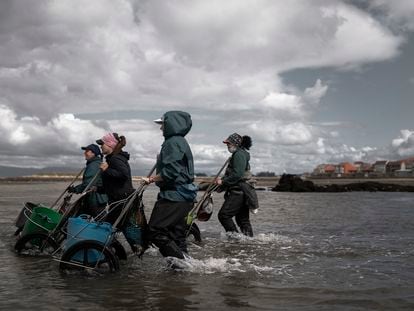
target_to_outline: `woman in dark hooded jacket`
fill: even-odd
[[[238,226],[243,234],[252,237],[253,232],[249,216],[249,211],[256,214],[258,207],[258,200],[253,186],[247,182],[251,178],[249,161],[251,156],[248,151],[252,144],[250,136],[244,136],[234,133],[222,142],[227,145],[228,150],[232,155],[230,161],[223,178],[218,178],[215,182],[226,190],[224,197],[225,201],[222,206],[218,214],[219,221],[227,232],[238,232],[237,228],[232,219],[234,216]]]
[[[102,171],[102,177],[103,187],[97,190],[100,192],[106,193],[108,197],[108,203],[110,204],[125,199],[133,193],[134,189],[132,185],[132,179],[130,166],[128,162],[130,157],[130,154],[121,149],[126,145],[126,140],[124,136],[120,136],[116,133],[108,133],[96,142],[101,146],[102,152],[105,156],[106,162],[104,162],[99,166]],[[112,206],[106,220],[107,221],[113,224],[116,220],[121,212],[123,203],[121,203],[116,206]]]

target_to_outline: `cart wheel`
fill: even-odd
[[[192,235],[194,239],[195,242],[200,243],[202,242],[201,233],[199,228],[196,223],[192,223],[188,236]]]
[[[124,247],[123,246],[118,240],[114,238],[111,244],[112,249],[114,253],[118,258],[118,259],[123,260],[127,260],[127,254]]]
[[[25,235],[18,239],[14,247],[16,252],[20,255],[51,255],[57,250],[59,246],[55,240],[47,234],[43,233],[34,233]]]
[[[102,273],[109,272],[113,272],[119,270],[119,261],[117,257],[113,252],[110,247],[105,247],[105,245],[97,241],[91,240],[84,240],[86,241],[81,241],[73,245],[64,252],[61,258],[60,269],[65,270],[91,270]]]

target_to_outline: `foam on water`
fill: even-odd
[[[249,237],[240,233],[228,232],[227,233],[221,232],[220,235],[220,240],[224,242],[237,242],[241,244],[253,244],[251,243],[260,244],[276,244],[280,245],[289,244],[287,245],[294,244],[298,244],[298,241],[287,236],[277,234],[273,233],[264,233],[258,234],[253,237]]]
[[[275,268],[274,267],[264,266],[259,266],[252,264],[250,265],[252,269],[259,273],[266,272],[270,272],[275,270]]]
[[[174,266],[176,270],[195,273],[204,274],[236,272],[246,272],[242,268],[242,264],[239,259],[235,258],[215,258],[211,257],[201,260],[190,257],[187,257],[183,260],[169,257],[168,260],[168,264]]]
[[[155,256],[159,256],[159,253],[158,248],[154,247],[149,247],[145,252],[145,257],[146,255]]]
[[[258,275],[285,275],[290,276],[289,272],[292,268],[291,265],[279,265],[274,267],[265,265],[261,266],[255,263],[252,263],[248,260],[244,260],[237,258],[217,258],[211,257],[203,259],[202,260],[189,257],[183,260],[175,258],[168,258],[168,265],[169,267],[173,266],[175,270],[181,272],[201,274],[211,274],[218,273],[222,274],[243,273],[253,272]]]
[[[271,274],[275,275],[285,274],[286,266],[278,264],[279,265],[272,266],[272,260],[263,260],[261,253],[264,249],[261,246],[252,250],[247,250],[242,247],[247,244],[240,243],[241,248],[237,250],[237,247],[234,249],[229,257],[215,257],[207,250],[208,255],[206,253],[202,254],[207,256],[199,259],[191,257],[187,257],[183,260],[175,258],[168,258],[167,262],[169,266],[173,266],[180,271],[202,274],[225,273],[241,273],[252,272],[259,275],[266,274]],[[201,253],[193,253],[197,258]],[[247,238],[250,242],[254,239],[251,238]],[[251,243],[252,246],[257,244]],[[265,249],[270,248],[266,246]],[[228,242],[223,244],[229,244]]]

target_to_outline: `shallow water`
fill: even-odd
[[[258,192],[261,207],[259,213],[251,216],[255,237],[249,238],[237,235],[229,237],[225,235],[217,219],[217,212],[223,200],[222,194],[215,194],[215,213],[210,221],[198,224],[202,231],[204,246],[190,244],[190,253],[193,259],[185,263],[182,271],[167,270],[165,262],[156,249],[149,249],[142,260],[131,255],[118,273],[100,276],[93,275],[63,274],[59,272],[58,263],[48,258],[19,257],[14,254],[14,220],[25,201],[49,204],[55,200],[66,184],[61,183],[0,184],[0,309],[30,310],[34,308],[41,310],[124,310],[128,309],[169,310],[407,310],[414,310],[414,193],[290,193]],[[144,196],[148,217],[155,199],[157,188],[149,187]]]

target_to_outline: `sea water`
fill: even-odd
[[[260,207],[258,214],[250,216],[255,235],[252,239],[239,234],[225,234],[217,219],[217,213],[223,201],[223,194],[214,194],[214,214],[208,222],[198,224],[201,230],[203,241],[201,245],[190,242],[189,251],[191,258],[181,262],[181,270],[170,270],[165,260],[154,247],[147,250],[142,260],[130,253],[127,261],[122,263],[119,272],[105,275],[64,274],[59,271],[58,263],[48,258],[18,256],[12,251],[15,240],[13,223],[25,201],[49,204],[55,200],[67,184],[61,183],[16,183],[0,185],[0,310],[13,310],[145,310],[414,310],[414,193],[355,192],[349,193],[292,193],[258,192]],[[156,197],[157,188],[151,185],[143,196],[148,219]]]

